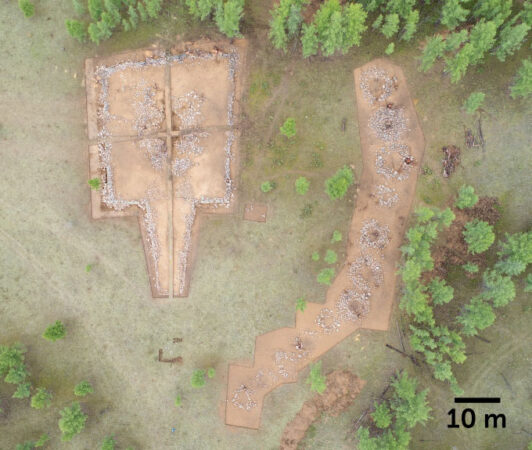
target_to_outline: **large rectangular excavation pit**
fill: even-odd
[[[245,44],[242,40],[232,44],[202,41],[166,51],[159,49],[133,51],[104,58],[87,59],[86,66],[90,177],[100,179],[100,189],[91,193],[93,219],[138,215],[153,297],[187,296],[199,212],[225,213],[233,211],[238,140],[237,118],[242,80],[240,74],[245,54]]]

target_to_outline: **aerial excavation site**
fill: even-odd
[[[67,0],[16,0],[0,6],[4,63],[0,69],[0,150],[2,162],[0,240],[0,450],[62,449],[143,450],[407,450],[532,450],[531,402],[532,246],[532,132],[531,0]]]

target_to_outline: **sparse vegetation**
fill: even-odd
[[[294,118],[290,117],[285,120],[285,121],[281,127],[280,126],[280,131],[282,135],[286,136],[287,138],[291,138],[295,136],[297,131],[296,130],[296,123]]]
[[[61,321],[57,320],[53,325],[48,326],[42,336],[47,340],[54,342],[58,340],[63,339],[66,335],[66,328]]]
[[[309,375],[306,380],[306,383],[311,385],[310,386],[311,391],[321,394],[324,392],[327,386],[326,383],[326,377],[322,373],[322,362],[320,361],[311,365]]]
[[[305,310],[307,303],[303,297],[296,299],[296,310],[298,310],[302,312]]]
[[[331,268],[323,268],[319,273],[317,277],[317,281],[321,284],[330,285],[335,274],[335,270]]]
[[[271,191],[275,188],[275,183],[274,183],[270,181],[266,181],[262,183],[260,187],[262,192],[265,193],[267,193]]]
[[[328,249],[324,257],[324,261],[329,264],[333,264],[337,262],[337,253],[332,250]]]
[[[93,393],[95,391],[94,390],[91,384],[87,381],[82,381],[76,385],[74,389],[74,394],[77,396],[83,397]]]
[[[469,114],[473,114],[474,113],[481,107],[483,103],[485,98],[485,94],[481,92],[475,92],[470,94],[470,95],[466,100],[463,107],[465,111]]]

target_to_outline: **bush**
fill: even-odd
[[[305,310],[307,303],[304,299],[303,297],[296,299],[296,310],[298,310],[302,312]]]
[[[376,401],[374,405],[375,409],[371,416],[373,418],[374,422],[377,427],[382,429],[386,428],[391,424],[392,418],[390,411],[386,403],[382,403],[378,404]]]
[[[211,367],[212,368],[208,368],[207,373],[208,378],[210,379],[214,378],[216,374],[216,370],[215,369]]]
[[[31,383],[27,382],[23,382],[18,385],[16,390],[14,394],[13,393],[13,398],[21,399],[28,398],[30,395]]]
[[[297,193],[301,195],[305,195],[310,187],[310,183],[307,178],[306,178],[302,176],[296,179],[295,184],[295,189]]]
[[[43,334],[43,337],[48,340],[54,342],[65,337],[66,333],[66,329],[63,323],[58,320],[52,325],[48,326]]]
[[[206,384],[205,375],[205,370],[201,369],[198,369],[193,372],[191,379],[191,386],[195,388],[199,388],[204,386]]]
[[[327,386],[326,383],[326,377],[321,373],[322,363],[320,360],[318,363],[311,365],[310,373],[307,379],[306,378],[306,383],[310,384],[311,391],[321,394],[324,392]]]
[[[348,189],[354,182],[354,176],[352,171],[349,167],[345,166],[338,170],[333,176],[326,180],[325,184],[326,190],[325,192],[328,194],[331,200],[335,200],[344,197]]]
[[[390,55],[394,53],[395,48],[395,44],[392,42],[386,47],[385,52],[386,55]]]
[[[342,239],[342,233],[337,230],[335,230],[332,235],[331,242],[332,243],[340,242]]]
[[[293,138],[296,134],[296,123],[294,118],[290,117],[289,118],[288,117],[280,128],[280,130],[281,134],[282,134],[288,138]]]
[[[311,216],[313,212],[313,206],[311,203],[307,203],[302,209],[300,214],[300,218],[305,219]]]
[[[462,266],[465,271],[472,274],[474,273],[478,273],[479,269],[478,265],[473,263],[467,263]]]
[[[481,92],[473,92],[475,93],[471,93],[464,103],[463,107],[465,111],[469,114],[474,114],[483,103],[485,98],[485,94]]]
[[[470,253],[475,254],[481,253],[485,251],[493,244],[495,237],[492,226],[486,222],[475,219],[472,221],[467,223],[463,232],[464,238],[468,245],[468,249]]]
[[[82,381],[76,385],[74,389],[74,395],[79,396],[83,397],[94,392],[94,390],[91,384],[87,381]]]
[[[48,434],[44,432],[34,444],[34,447],[37,448],[42,447],[48,442],[50,438]]]
[[[478,201],[478,196],[476,195],[473,187],[468,185],[463,185],[460,189],[458,193],[458,197],[455,203],[455,206],[460,209],[470,208],[474,206]]]
[[[86,42],[87,38],[88,38],[87,27],[84,23],[77,20],[66,20],[65,24],[68,32],[70,36],[82,43]],[[96,190],[100,188],[100,181],[97,177],[88,181],[92,189]]]
[[[523,60],[523,63],[519,70],[518,70],[514,84],[511,87],[511,92],[510,96],[515,99],[519,97],[528,98],[532,93],[532,58],[527,60]]]
[[[311,258],[314,261],[319,261],[320,257],[319,253],[316,251],[312,253]]]
[[[182,404],[182,399],[181,395],[177,395],[175,399],[174,403],[176,407],[180,407]]]
[[[51,404],[52,395],[45,388],[39,387],[36,392],[31,399],[31,407],[38,409],[49,408]]]
[[[75,435],[80,433],[84,429],[87,418],[87,414],[84,414],[79,403],[74,401],[70,407],[66,407],[60,412],[61,418],[58,424],[62,434],[62,441],[70,441]]]
[[[114,439],[113,436],[106,436],[104,440],[101,447],[101,450],[114,450],[116,444]]]
[[[335,270],[331,268],[325,268],[320,271],[320,272],[317,277],[317,281],[321,284],[330,285],[335,274]]]
[[[325,262],[326,262],[329,264],[333,264],[337,262],[337,253],[332,250],[328,249],[324,257]]]
[[[26,18],[32,17],[34,15],[35,9],[34,5],[31,1],[27,0],[19,0],[18,3],[20,9],[23,13]]]
[[[271,191],[275,188],[275,183],[274,183],[270,181],[266,181],[262,183],[260,188],[263,193],[267,193]]]

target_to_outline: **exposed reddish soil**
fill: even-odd
[[[283,450],[293,450],[297,449],[298,443],[304,438],[305,434],[312,423],[319,419],[323,413],[333,416],[337,416],[348,408],[353,402],[364,386],[365,382],[349,371],[337,370],[327,375],[327,387],[323,394],[317,394],[310,400],[304,403],[303,407],[292,421],[288,423],[282,435],[280,449]]]
[[[465,224],[474,219],[482,220],[487,222],[491,225],[495,225],[501,216],[498,200],[494,197],[480,197],[478,203],[472,208],[467,208],[463,210],[453,208],[456,218],[450,227],[443,235],[440,239],[446,244],[436,246],[433,251],[434,267],[433,273],[427,275],[430,279],[435,275],[445,279],[449,267],[455,265],[462,265],[468,263],[476,264],[483,268],[486,258],[482,255],[473,255],[468,252],[468,246],[464,239],[463,233]],[[475,277],[475,274],[466,273],[468,277]]]

